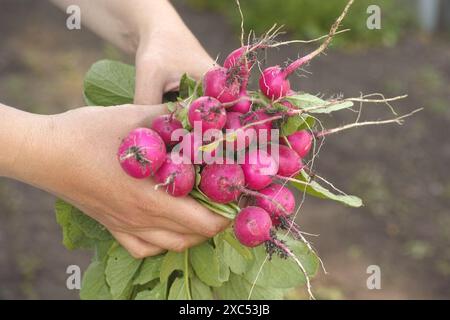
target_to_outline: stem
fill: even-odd
[[[269,117],[269,118],[254,122],[248,124],[241,127],[240,130],[244,130],[253,126],[276,120],[281,119],[284,117],[282,116],[272,116],[274,117]],[[200,150],[204,150],[210,148],[212,148],[222,142],[227,141],[227,139],[230,135],[225,134],[221,139],[218,139],[213,142],[206,145],[201,146]]]
[[[297,69],[306,62],[311,60],[322,52],[327,48],[338,29],[342,21],[347,14],[350,7],[355,0],[349,0],[346,6],[341,14],[332,26],[326,39],[317,49],[303,57],[295,61],[288,66],[284,71],[285,75],[287,76]]]
[[[299,238],[305,245],[306,245],[308,249],[316,255],[321,265],[321,267],[325,274],[327,274],[328,273],[325,268],[324,264],[322,260],[312,247],[308,240],[303,236],[303,233],[295,222],[289,218],[284,217],[280,217],[280,221],[287,231],[292,233],[298,241]]]
[[[289,216],[291,214],[290,213],[286,211],[286,210],[279,202],[272,198],[268,196],[263,194],[256,191],[251,190],[244,187],[241,187],[240,190],[245,194],[250,196],[262,198],[270,202],[275,205],[278,209],[282,211],[285,216]]]
[[[191,291],[190,293],[189,274],[189,249],[186,249],[184,252],[184,280],[187,298],[188,300],[192,300]]]
[[[174,173],[170,175],[169,175],[163,183],[157,184],[154,186],[155,191],[156,189],[157,191],[159,187],[162,187],[167,186],[173,182],[175,177],[175,173]]]
[[[292,147],[287,137],[285,136],[282,137],[287,146],[291,149],[292,149]]]
[[[242,96],[237,99],[229,102],[223,103],[221,103],[222,107],[226,108],[231,107],[237,103],[242,102],[240,101],[248,100],[254,103],[257,103],[262,104],[267,107],[269,105],[266,101],[262,100],[264,99],[252,98],[248,96]]]
[[[295,255],[284,243],[277,239],[273,239],[269,241],[271,241],[291,258],[295,261],[305,276],[307,288],[308,293],[311,299],[315,300],[315,298],[312,292],[312,289],[309,276],[304,266],[303,265]]]
[[[313,135],[317,138],[324,137],[324,136],[340,132],[348,129],[365,126],[372,125],[379,125],[383,124],[396,123],[400,125],[404,123],[403,119],[413,115],[414,114],[422,110],[423,110],[423,108],[419,108],[407,114],[391,119],[379,121],[373,121],[359,122],[346,125],[332,129],[328,129],[317,132]]]
[[[240,3],[240,1],[238,0],[236,0],[236,2],[240,16],[241,20],[240,29],[241,27],[241,36],[240,38],[242,48],[244,45],[244,37],[245,33],[244,28],[244,18]]]
[[[326,34],[317,38],[309,40],[293,40],[275,43],[276,44],[270,44],[266,47],[273,48],[281,46],[286,45],[297,43],[299,43],[306,44],[315,42],[323,39],[329,36],[330,35]],[[335,35],[349,31],[351,30],[349,29],[345,29],[336,32]]]
[[[267,122],[269,122],[281,119],[284,117],[282,115],[278,115],[276,116],[270,117],[265,119],[250,123],[245,125],[240,128],[243,130],[244,130],[253,126],[266,123]]]
[[[345,101],[361,102],[376,103],[381,103],[390,102],[403,99],[409,96],[406,94],[404,95],[403,95],[391,98],[379,99],[375,99],[357,98],[347,98],[342,101]]]
[[[279,176],[281,175],[276,175],[276,177],[282,180],[284,180],[296,183],[301,184],[308,186],[309,184],[309,183],[295,178],[289,177]]]

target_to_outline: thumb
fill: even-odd
[[[164,92],[165,74],[159,63],[155,62],[154,59],[141,58],[136,60],[136,83],[134,101],[135,104],[146,105],[160,104],[162,101],[162,97]]]

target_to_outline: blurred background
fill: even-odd
[[[328,137],[316,164],[317,172],[344,190],[364,198],[365,207],[353,210],[331,202],[308,198],[297,221],[305,231],[321,235],[310,238],[326,265],[329,275],[320,274],[312,281],[317,297],[324,299],[429,299],[450,298],[450,142],[448,136],[450,119],[450,0],[402,1],[373,1],[381,7],[381,30],[370,30],[366,27],[367,9],[372,1],[357,0],[343,26],[353,30],[338,36],[329,51],[312,62],[299,77],[292,79],[294,89],[330,96],[341,92],[347,97],[381,91],[390,97],[408,93],[409,98],[394,104],[401,114],[423,106],[424,111],[407,120],[402,127],[394,125],[359,129]],[[16,0],[0,0],[0,99],[3,103],[36,113],[50,114],[82,106],[82,83],[84,75],[92,63],[99,59],[110,58],[132,63],[132,57],[128,57],[84,28],[73,31],[65,29],[67,15],[46,1]],[[54,196],[17,182],[0,178],[0,299],[78,299],[78,292],[66,289],[66,266],[75,264],[85,269],[92,253],[79,251],[69,252],[61,244],[62,237],[53,212]],[[276,23],[285,25],[286,39],[309,39],[325,34],[344,6],[345,1],[283,0],[241,0],[246,30],[253,29],[258,35]],[[213,57],[218,56],[220,63],[228,52],[239,45],[239,14],[230,0],[173,0],[174,4],[185,21]],[[281,63],[309,50],[304,46],[295,45],[268,53],[268,64]],[[381,290],[368,290],[366,285],[368,265],[378,265],[381,269]],[[365,105],[363,119],[379,119],[391,117],[388,109],[381,105]],[[353,121],[356,115],[350,111],[321,119],[330,127]],[[293,299],[305,297],[301,289],[288,295]]]

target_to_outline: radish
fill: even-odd
[[[277,174],[284,177],[291,177],[297,174],[303,167],[302,159],[294,150],[288,147],[283,145],[278,145],[278,163],[279,169]]]
[[[213,201],[220,203],[228,203],[237,200],[245,183],[244,173],[239,165],[235,164],[211,164],[204,167],[201,173],[201,180],[199,186],[200,190]]]
[[[303,239],[300,230],[300,228],[290,217],[294,211],[295,207],[295,198],[292,192],[287,188],[279,184],[272,184],[258,192],[246,189],[242,191],[250,196],[252,196],[254,200],[254,205],[267,211],[271,217],[273,226],[286,230],[288,230],[295,239]]]
[[[234,233],[239,242],[245,246],[250,247],[255,247],[265,243],[267,253],[269,254],[269,258],[271,258],[272,254],[276,253],[283,257],[289,256],[298,262],[298,260],[292,252],[283,241],[277,239],[273,230],[273,226],[272,221],[268,212],[260,207],[252,206],[248,206],[240,211],[236,217],[234,223]]]
[[[247,147],[254,141],[256,137],[256,133],[255,129],[250,127],[245,129],[241,129],[243,126],[243,122],[244,114],[237,112],[227,112],[227,118],[226,123],[224,127],[227,134],[235,132],[236,136],[236,140],[234,142],[234,151],[239,151]]]
[[[279,184],[272,184],[258,192],[268,197],[255,197],[255,205],[262,208],[267,211],[270,215],[272,219],[273,224],[277,226],[280,224],[280,219],[281,217],[285,218],[293,213],[295,208],[295,198],[292,192],[287,188]]]
[[[187,157],[193,164],[202,164],[202,152],[199,150],[202,145],[202,138],[200,134],[195,134],[194,132],[190,132],[183,136],[182,140],[178,146],[174,148],[173,152],[180,152],[183,157]]]
[[[272,182],[273,178],[277,173],[279,168],[277,163],[266,151],[262,150],[251,150],[246,153],[243,164],[241,164],[242,169],[244,173],[246,183],[248,188],[254,190],[259,190],[264,188],[268,186]]]
[[[178,164],[173,161],[170,155],[167,155],[165,161],[156,173],[154,177],[155,181],[159,183],[155,186],[156,190],[159,187],[165,186],[168,193],[175,197],[180,197],[187,196],[192,190],[194,186],[195,182],[195,171],[194,166],[190,163],[188,159]]]
[[[228,69],[221,67],[216,68],[212,69],[206,73],[203,79],[203,83],[204,93],[205,96],[213,97],[223,103],[233,102],[237,100],[241,91],[241,85],[242,83],[238,75],[233,75]]]
[[[272,184],[269,186],[261,190],[256,194],[254,196],[254,205],[266,210],[270,216],[274,227],[289,231],[293,238],[298,240],[305,241],[299,226],[292,220],[291,216],[294,212],[295,208],[295,198],[292,192],[285,186],[278,184]]]
[[[307,131],[309,130],[302,130],[294,133],[286,137],[290,145],[295,152],[302,158],[304,158],[309,152],[312,146],[313,138],[312,134]],[[284,140],[283,138],[282,140],[281,140],[283,144],[287,144]]]
[[[321,53],[327,48],[338,29],[343,19],[344,18],[353,2],[353,0],[349,1],[341,14],[332,26],[325,40],[318,48],[304,56],[294,61],[285,68],[281,67],[278,65],[266,68],[262,73],[259,82],[260,90],[268,97],[273,100],[279,99],[289,93],[290,89],[290,83],[287,77],[304,64],[310,61]]]
[[[277,66],[268,67],[263,71],[259,80],[259,86],[264,95],[273,100],[279,99],[279,98],[284,96],[291,90],[289,81],[286,77],[290,74],[285,71],[287,70]]]
[[[308,292],[311,298],[314,299],[312,292],[308,274],[304,266],[296,256],[283,241],[277,239],[272,229],[272,222],[268,212],[261,208],[253,206],[249,206],[241,210],[234,220],[234,233],[239,242],[245,246],[250,247],[255,247],[264,243],[270,260],[274,252],[277,253],[280,257],[285,258],[289,257],[294,260],[305,276]]]
[[[122,142],[118,151],[118,158],[121,166],[126,173],[135,178],[142,179],[154,174],[164,162],[166,155],[166,148],[163,140],[154,130],[146,128],[137,128],[130,132],[126,138]]]
[[[263,110],[258,110],[256,111],[250,112],[244,115],[243,122],[244,126],[245,125],[255,124],[250,126],[256,131],[259,144],[260,143],[268,143],[271,139],[271,131],[273,123],[269,120],[270,116]]]
[[[217,99],[210,97],[203,96],[197,99],[192,102],[189,108],[188,115],[189,123],[193,128],[197,123],[201,124],[201,131],[204,132],[210,129],[222,129],[225,124],[226,120],[226,113],[225,109],[222,105]]]
[[[230,73],[237,73],[241,81],[240,90],[238,98],[239,101],[228,109],[231,111],[245,113],[249,112],[252,104],[247,92],[247,87],[248,81],[250,74],[250,70],[255,62],[256,60],[256,55],[255,51],[248,51],[250,47],[248,46],[244,46],[235,50],[225,59],[224,64],[225,68],[229,69]],[[247,66],[245,63],[244,54],[248,55],[247,56]]]
[[[172,134],[175,130],[183,128],[182,123],[176,119],[173,115],[162,115],[155,118],[152,123],[151,128],[159,134],[167,146],[173,146],[181,141],[181,137],[178,141],[176,140],[172,140]]]
[[[234,223],[234,232],[237,239],[244,245],[248,247],[255,247],[272,239],[272,222],[270,216],[264,209],[254,206],[250,206],[241,210],[239,214],[236,217]]]
[[[247,113],[250,111],[252,104],[251,100],[247,93],[246,89],[242,89],[239,95],[238,100],[239,100],[236,104],[226,109],[233,112]]]
[[[229,70],[235,68],[239,71],[239,75],[245,78],[249,78],[249,73],[253,65],[256,61],[256,52],[253,50],[249,52],[250,46],[244,46],[239,48],[238,48],[231,52],[226,58],[223,64],[224,67]],[[245,65],[245,60],[247,60],[247,65]],[[246,56],[247,59],[245,59],[245,54]]]

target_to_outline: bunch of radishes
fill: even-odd
[[[282,97],[292,93],[287,75],[293,71],[292,64],[285,69],[278,66],[266,68],[259,79],[260,92],[249,94],[247,88],[251,70],[256,61],[256,51],[260,46],[247,45],[237,49],[226,58],[222,67],[213,68],[205,74],[203,81],[203,96],[180,101],[173,113],[157,117],[149,128],[139,128],[132,131],[124,140],[119,149],[118,155],[121,166],[132,177],[142,179],[150,176],[171,195],[177,197],[187,196],[194,188],[213,202],[221,204],[237,203],[242,196],[249,196],[252,205],[244,208],[238,213],[234,222],[235,235],[242,244],[251,247],[266,243],[269,253],[276,251],[283,256],[290,254],[280,241],[275,239],[273,228],[283,228],[292,231],[293,235],[299,235],[298,227],[289,217],[295,211],[295,198],[283,181],[298,174],[304,165],[302,159],[307,156],[312,146],[313,136],[306,130],[301,130],[279,140],[275,120],[298,115],[296,107]],[[187,117],[187,124],[184,129],[179,115]],[[200,181],[196,186],[196,172],[200,172]],[[256,98],[258,94],[266,96],[265,100]]]
[[[189,93],[170,105],[170,114],[159,116],[151,123],[151,129],[139,128],[132,131],[123,141],[118,152],[118,158],[123,169],[132,177],[142,179],[151,176],[157,183],[156,188],[163,188],[174,197],[191,196],[204,205],[223,215],[234,219],[234,234],[241,244],[248,247],[254,247],[264,244],[270,257],[274,252],[282,257],[292,257],[306,276],[308,289],[311,295],[308,276],[304,267],[283,241],[277,239],[275,230],[279,228],[288,230],[293,237],[302,240],[312,250],[292,218],[296,206],[294,194],[284,185],[289,181],[300,181],[294,177],[311,174],[303,159],[308,156],[314,140],[321,135],[313,135],[310,127],[303,115],[311,110],[303,110],[289,99],[298,95],[292,89],[287,76],[325,50],[354,0],[350,0],[323,43],[315,50],[284,67],[278,65],[266,68],[260,72],[258,91],[247,90],[252,68],[258,63],[258,51],[272,46],[271,39],[264,39],[241,47],[228,54],[222,66],[218,66],[205,73],[202,84],[196,83]],[[293,118],[306,124],[280,137],[279,130]],[[244,206],[240,200],[243,197],[249,199]],[[230,216],[229,207],[236,214]]]

